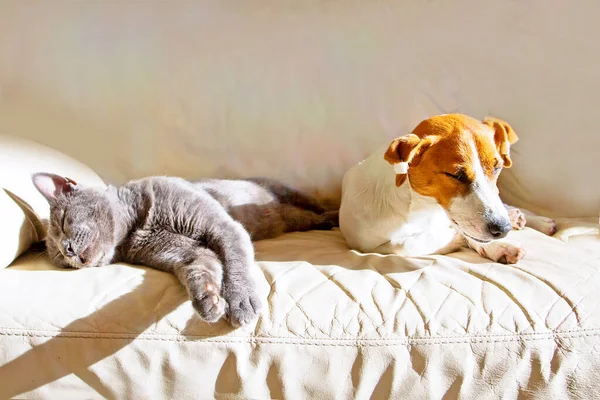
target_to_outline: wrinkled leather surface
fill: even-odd
[[[543,399],[594,398],[600,371],[597,349],[600,343],[600,313],[598,306],[600,255],[528,229],[509,235],[525,244],[528,256],[517,266],[494,264],[468,249],[451,255],[406,260],[397,256],[363,255],[348,250],[339,231],[297,233],[258,243],[256,277],[260,294],[267,305],[256,323],[234,331],[224,322],[208,325],[197,319],[181,285],[170,275],[150,269],[120,265],[75,271],[58,270],[50,266],[45,256],[27,255],[0,273],[0,292],[6,301],[0,302],[0,383],[0,397],[99,398],[233,398],[443,398],[514,398],[518,395],[532,395]],[[586,237],[600,249],[597,230]]]

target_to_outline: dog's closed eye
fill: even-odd
[[[456,173],[449,173],[445,172],[444,175],[445,175],[464,184],[466,184],[470,183],[470,179],[469,178],[463,171],[460,171]]]

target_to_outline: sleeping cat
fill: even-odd
[[[317,200],[275,181],[265,179],[223,180],[208,179],[195,182],[169,177],[152,177],[130,182],[120,187],[110,186],[105,189],[82,187],[70,179],[47,173],[39,173],[32,176],[33,183],[50,204],[50,218],[46,243],[48,255],[54,264],[61,267],[80,268],[98,266],[120,261],[147,266],[173,273],[186,288],[194,308],[204,321],[213,322],[226,315],[232,325],[238,326],[249,323],[256,317],[261,305],[248,269],[254,260],[253,240],[271,238],[285,232],[315,229],[330,229],[337,225],[337,211],[326,212]]]

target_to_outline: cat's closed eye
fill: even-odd
[[[66,218],[67,213],[65,209],[62,214],[61,227],[62,232],[65,234],[66,234],[66,228],[65,224]]]

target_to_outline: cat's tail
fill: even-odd
[[[323,222],[315,226],[314,229],[321,230],[329,230],[335,227],[339,227],[339,210],[333,210],[331,211],[327,211],[322,214]]]
[[[289,204],[299,208],[319,214],[323,214],[327,211],[320,201],[316,199],[316,198],[301,191],[286,185],[276,180],[268,178],[250,178],[245,180],[255,183],[265,188],[275,195],[281,203]]]

